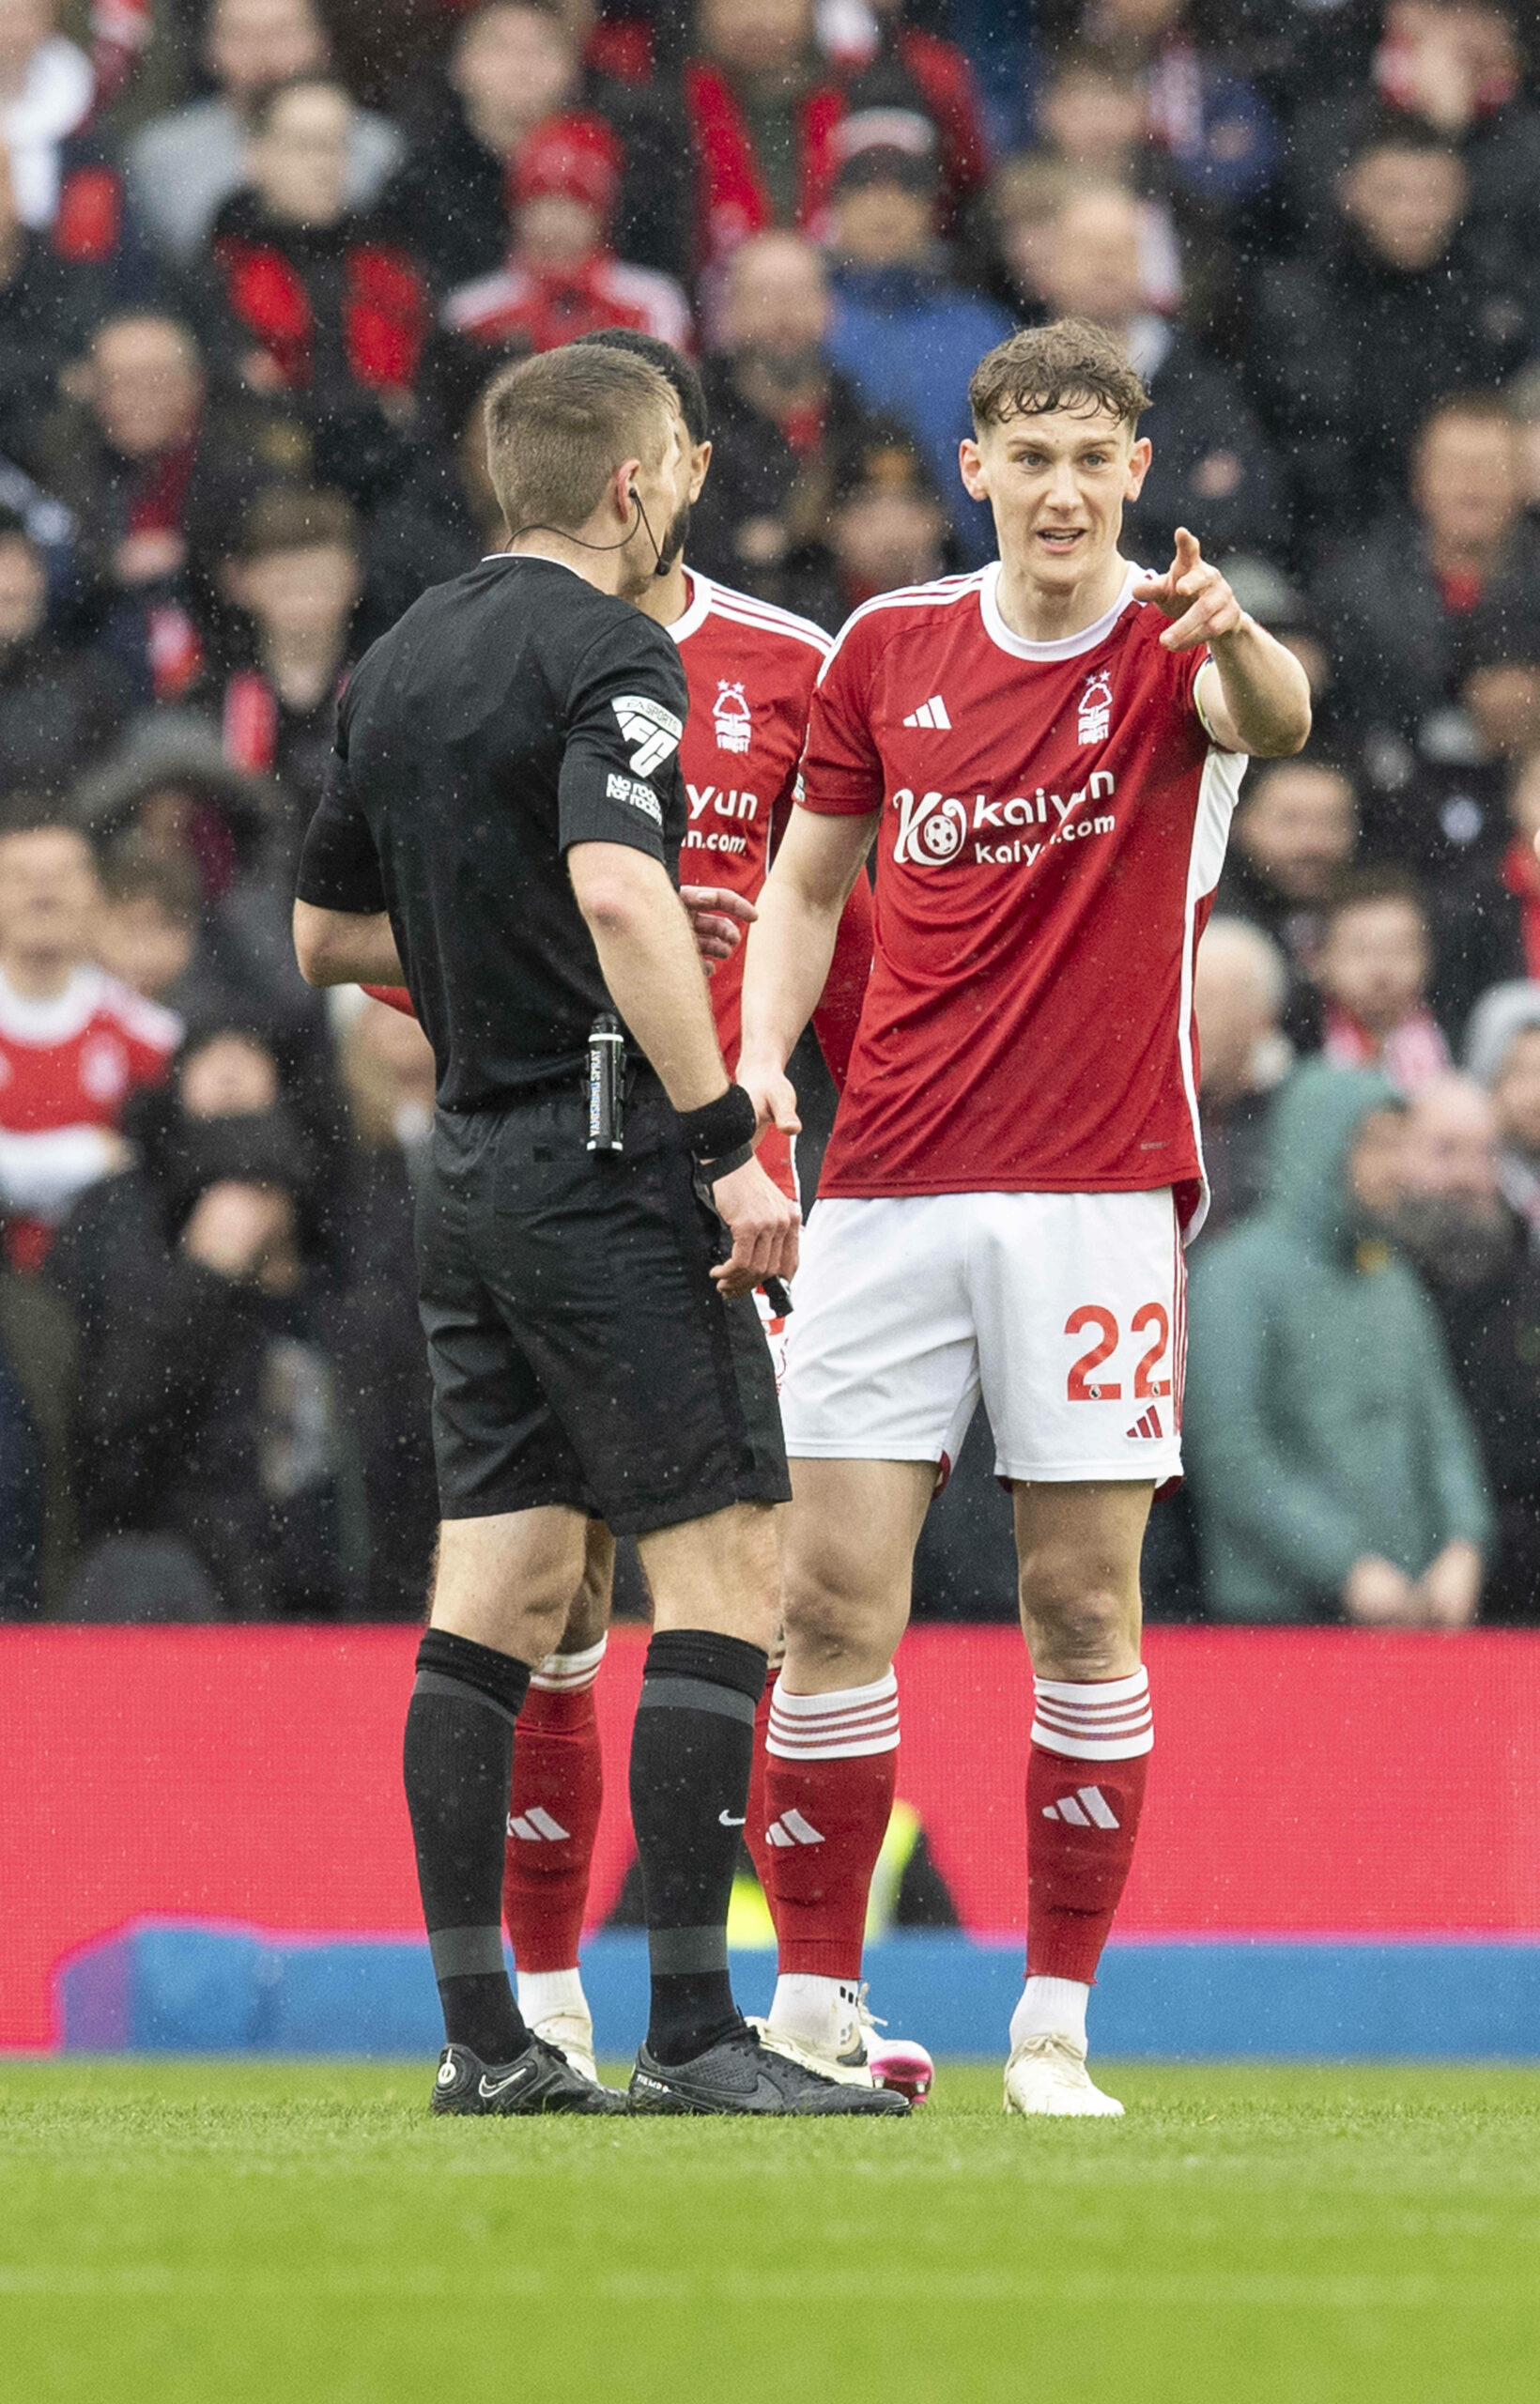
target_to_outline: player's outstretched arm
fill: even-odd
[[[757,1102],[762,1125],[772,1122],[790,1133],[799,1129],[794,1090],[784,1074],[786,1063],[824,993],[845,905],[874,836],[879,814],[825,815],[795,807],[758,904],[759,917],[746,949],[738,1078]]]
[[[1226,748],[1259,757],[1288,757],[1302,748],[1311,729],[1309,684],[1295,656],[1243,612],[1220,570],[1203,559],[1195,536],[1182,527],[1176,532],[1176,556],[1165,577],[1146,577],[1133,588],[1136,601],[1154,604],[1175,622],[1161,636],[1162,646],[1180,653],[1207,643],[1212,655],[1198,678],[1203,713],[1217,741]]]

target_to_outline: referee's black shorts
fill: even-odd
[[[772,1363],[752,1294],[724,1303],[708,1273],[721,1251],[721,1225],[697,1197],[674,1117],[657,1086],[644,1077],[632,1093],[623,1155],[588,1154],[585,1098],[578,1086],[485,1113],[438,1113],[417,1212],[421,1309],[432,1369],[434,1437],[441,1515],[454,1519],[560,1504],[601,1516],[617,1534],[645,1533],[709,1515],[737,1502],[781,1502],[790,1493]]]

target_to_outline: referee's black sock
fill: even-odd
[[[687,2061],[741,2025],[728,1977],[726,1919],[747,1809],[755,1708],[766,1680],[767,1654],[739,1639],[696,1629],[654,1633],[648,1651],[630,1757],[630,1798],[644,1890],[652,1978],[648,2048],[662,2064]]]
[[[414,1836],[420,1888],[448,2042],[463,2044],[489,2063],[508,2062],[526,2048],[530,2040],[503,1966],[501,1896],[515,1724],[530,1683],[530,1668],[502,1653],[444,1630],[428,1629],[418,1647],[416,1682],[407,1716],[403,1777]]]

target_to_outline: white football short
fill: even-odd
[[[780,1406],[791,1456],[954,1462],[981,1395],[994,1434],[997,1476],[1025,1481],[1167,1480],[1180,1475],[1179,1430],[1185,1348],[1185,1267],[1171,1190],[1128,1193],[977,1193],[819,1201],[805,1230]]]

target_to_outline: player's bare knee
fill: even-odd
[[[783,1597],[783,1613],[788,1652],[803,1667],[815,1669],[821,1676],[849,1671],[848,1683],[858,1684],[884,1673],[904,1626],[905,1611],[886,1595],[874,1594],[860,1578],[843,1573],[838,1558],[813,1563],[788,1564]]]
[[[1051,1556],[1030,1558],[1022,1564],[1020,1588],[1023,1626],[1039,1672],[1072,1680],[1092,1680],[1120,1673],[1137,1626],[1136,1605],[1117,1582],[1081,1570],[1070,1561]]]

